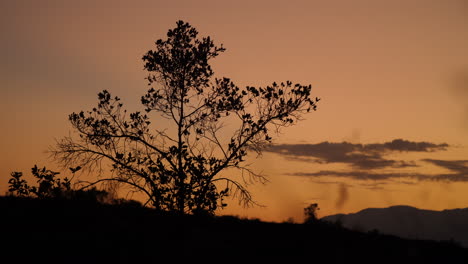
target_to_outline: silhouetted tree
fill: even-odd
[[[317,211],[320,210],[317,203],[312,203],[314,204],[310,204],[308,207],[304,208],[305,219],[305,223],[311,223],[317,221],[318,219]]]
[[[149,73],[147,78],[150,89],[140,98],[146,113],[139,112],[127,113],[118,97],[113,97],[106,89],[98,94],[99,104],[91,111],[70,114],[69,119],[79,137],[66,137],[59,141],[52,151],[53,156],[65,166],[79,166],[100,171],[106,161],[111,167],[111,176],[98,178],[92,184],[111,182],[125,184],[147,196],[149,203],[159,210],[176,211],[183,213],[214,212],[217,208],[227,206],[222,199],[229,195],[236,196],[245,206],[255,203],[245,185],[252,182],[265,182],[265,177],[252,171],[245,162],[247,152],[259,153],[272,141],[271,132],[294,124],[304,113],[316,109],[317,98],[311,100],[311,87],[287,82],[258,88],[250,86],[239,88],[229,78],[214,79],[210,61],[226,49],[216,46],[210,37],[197,38],[198,31],[187,23],[178,20],[176,28],[169,30],[165,40],[160,39],[155,42],[155,50],[148,51],[143,57],[144,67]],[[241,177],[227,176],[226,169],[236,169]],[[152,127],[151,114],[155,118],[158,128]],[[174,126],[162,127],[169,122]]]

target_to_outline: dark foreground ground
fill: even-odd
[[[0,220],[1,228],[0,263],[49,263],[48,260],[58,263],[468,263],[468,250],[449,242],[406,240],[391,236],[381,235],[375,232],[365,233],[347,230],[336,225],[320,222],[309,224],[271,223],[252,220],[244,220],[233,217],[200,217],[159,214],[149,209],[136,206],[112,206],[88,202],[23,199],[11,197],[0,197]]]

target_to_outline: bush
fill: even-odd
[[[68,178],[61,179],[55,177],[60,173],[46,169],[46,167],[38,168],[36,164],[31,170],[32,174],[37,180],[38,186],[29,186],[26,180],[22,178],[23,174],[22,172],[12,172],[10,180],[8,181],[9,185],[9,193],[14,196],[25,197],[34,196],[38,198],[54,198],[59,197],[64,195],[71,190],[70,181]]]

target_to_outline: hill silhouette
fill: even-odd
[[[325,221],[335,222],[339,221],[345,227],[365,231],[377,230],[382,233],[394,235],[406,238],[415,239],[446,240],[453,240],[459,243],[464,247],[468,247],[468,208],[438,211],[428,210],[424,210],[408,206],[393,206],[388,208],[371,208],[363,210],[353,214],[343,214],[333,215],[322,218]]]
[[[87,201],[38,199],[11,197],[0,197],[0,209],[3,245],[1,249],[3,258],[14,260],[19,263],[48,260],[65,263],[157,263],[163,260],[171,260],[177,263],[184,260],[212,262],[231,262],[260,260],[264,263],[271,261],[288,260],[289,263],[326,261],[328,263],[342,263],[358,261],[360,263],[391,263],[405,261],[416,263],[466,263],[468,259],[468,250],[448,242],[441,242],[403,239],[395,236],[383,235],[373,232],[367,233],[349,230],[335,224],[319,221],[307,224],[275,223],[244,219],[231,216],[199,216],[162,213],[130,203],[119,205],[110,205]]]

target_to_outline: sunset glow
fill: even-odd
[[[222,44],[227,50],[213,61],[215,77],[228,77],[241,88],[249,85],[264,86],[288,80],[306,85],[312,84],[312,96],[321,98],[317,110],[308,114],[296,125],[283,130],[274,139],[275,145],[258,157],[253,153],[248,161],[255,170],[268,177],[269,183],[248,185],[255,199],[262,207],[243,208],[233,199],[221,213],[272,221],[303,220],[303,209],[311,203],[319,203],[319,217],[332,214],[355,212],[365,208],[404,205],[436,210],[468,207],[468,5],[462,0],[434,1],[415,0],[379,1],[154,1],[4,1],[0,4],[2,36],[0,90],[2,99],[0,121],[3,125],[0,140],[0,194],[7,192],[10,171],[23,171],[27,176],[34,163],[58,171],[60,167],[44,153],[58,140],[72,131],[67,116],[73,112],[91,110],[97,103],[97,93],[105,89],[120,97],[130,111],[143,110],[139,100],[148,88],[141,58],[180,18],[198,29],[201,36],[211,36],[216,44]],[[69,171],[63,171],[62,176],[70,176]]]

